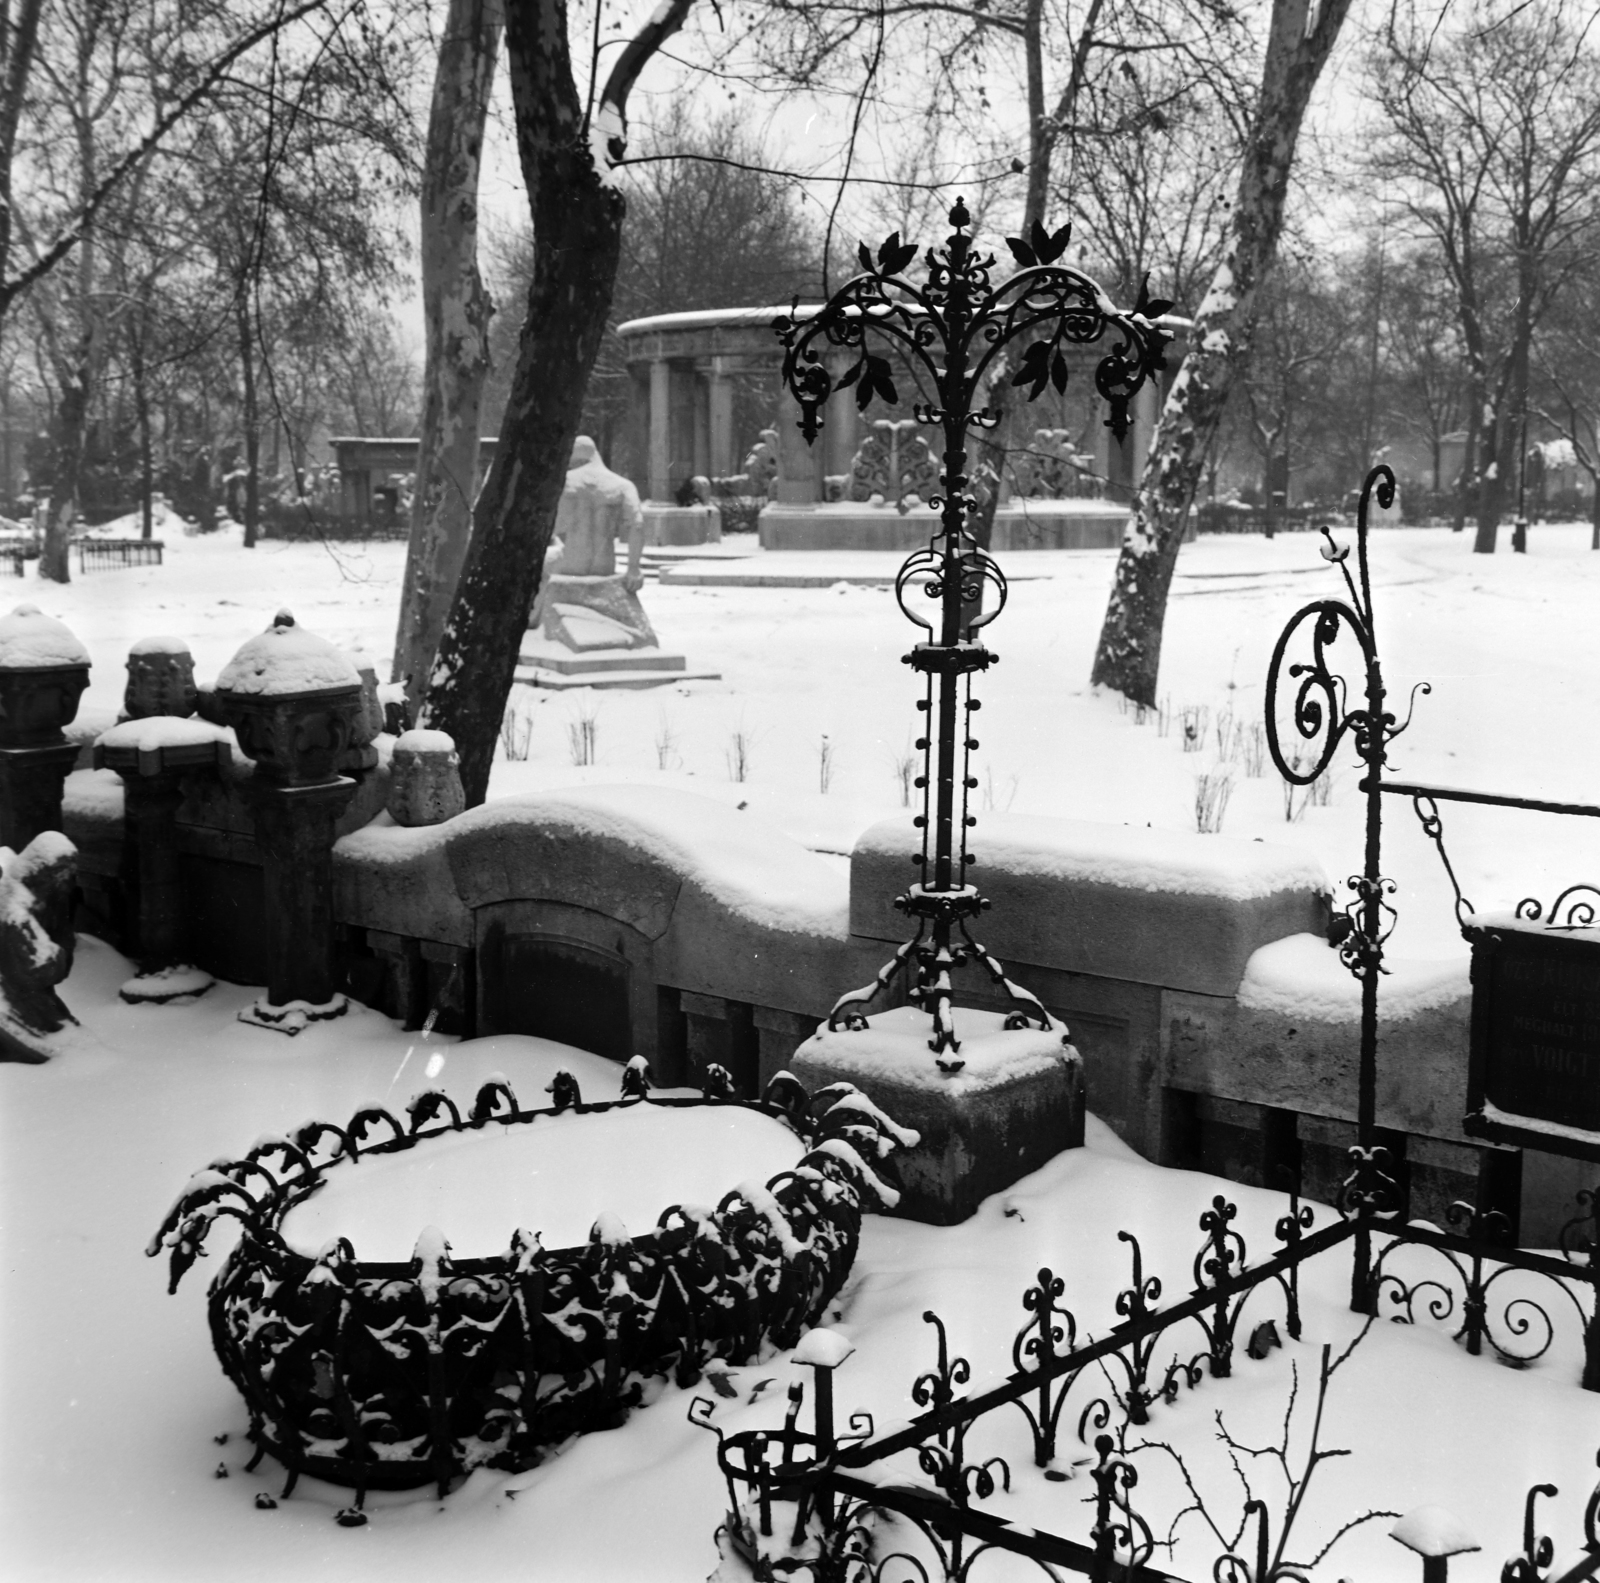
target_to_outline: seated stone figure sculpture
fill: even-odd
[[[541,587],[529,621],[544,637],[573,650],[652,647],[658,642],[637,595],[642,583],[643,518],[636,486],[606,467],[592,438],[580,435],[574,442],[565,486],[558,506],[555,529],[561,547],[547,555]],[[617,573],[615,545],[623,537],[628,545],[627,572]]]

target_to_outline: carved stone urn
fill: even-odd
[[[77,745],[66,740],[63,729],[75,719],[81,695],[87,685],[90,657],[86,648],[65,625],[25,603],[0,620],[0,844],[18,852],[43,831],[61,829],[63,785],[77,758]]]
[[[256,762],[258,779],[282,787],[306,787],[330,784],[340,779],[341,762],[354,742],[364,711],[361,677],[347,655],[331,643],[297,626],[289,611],[280,611],[269,629],[246,642],[217,677],[214,691],[226,723],[234,728],[241,752]]]
[[[197,692],[192,654],[186,641],[174,636],[152,636],[137,640],[129,649],[127,664],[128,679],[124,695],[123,714],[128,719],[145,719],[167,716],[187,719],[196,712]]]
[[[459,770],[459,757],[449,733],[415,728],[404,733],[395,741],[386,809],[397,824],[409,827],[433,825],[445,822],[465,811],[465,796]]]
[[[63,728],[75,719],[81,696],[87,685],[91,657],[82,643],[67,627],[30,604],[22,604],[0,620],[0,748],[50,747],[64,742]]]

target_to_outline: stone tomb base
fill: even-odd
[[[960,1050],[951,1059],[964,1063],[956,1073],[941,1072],[929,1047],[932,1017],[914,1007],[901,1007],[872,1016],[865,1030],[820,1030],[797,1050],[789,1069],[810,1090],[832,1082],[852,1082],[897,1123],[920,1133],[920,1145],[895,1155],[903,1191],[899,1214],[933,1224],[955,1224],[970,1217],[984,1198],[1009,1186],[1063,1150],[1083,1145],[1085,1116],[1082,1065],[1061,1024],[1007,1031],[1003,1012],[958,1008],[955,1014]]]
[[[926,545],[940,527],[938,515],[922,505],[901,513],[891,504],[828,503],[823,505],[770,503],[761,511],[758,524],[761,547],[775,551],[871,550],[905,553]],[[1009,501],[996,509],[991,547],[996,553],[1034,549],[1060,550],[1117,548],[1121,542],[1129,517],[1128,504],[1094,499]]]
[[[524,638],[514,679],[522,684],[545,689],[566,690],[581,687],[635,690],[693,680],[717,680],[721,674],[712,670],[688,668],[685,655],[651,646],[630,648],[598,647],[577,651],[532,631]]]
[[[642,504],[644,543],[649,546],[686,546],[720,542],[722,537],[721,514],[713,505],[677,506],[648,501]]]

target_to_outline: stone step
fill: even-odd
[[[683,654],[651,648],[589,650],[575,653],[553,644],[525,644],[519,656],[520,665],[568,675],[591,674],[619,671],[683,672],[687,663]]]
[[[517,683],[536,688],[559,691],[587,687],[599,689],[626,689],[637,690],[689,681],[720,680],[720,673],[712,670],[622,670],[596,671],[579,674],[562,673],[533,666],[519,666],[514,678]]]

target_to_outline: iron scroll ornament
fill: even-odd
[[[1364,871],[1346,881],[1353,895],[1329,935],[1352,974],[1361,981],[1382,971],[1383,946],[1394,926],[1395,914],[1388,901],[1397,886],[1380,871],[1381,810],[1380,784],[1389,744],[1411,726],[1411,711],[1402,723],[1389,709],[1377,641],[1368,552],[1369,512],[1373,497],[1384,510],[1394,504],[1396,477],[1386,465],[1378,465],[1365,478],[1357,505],[1356,576],[1351,577],[1349,546],[1339,544],[1325,525],[1321,555],[1342,573],[1350,600],[1320,599],[1303,606],[1287,623],[1274,649],[1267,676],[1265,718],[1267,744],[1276,770],[1292,785],[1308,786],[1325,772],[1348,733],[1367,772],[1362,783],[1368,797]],[[1347,631],[1358,650],[1362,703],[1351,708],[1349,681],[1335,668],[1330,651]],[[1302,745],[1288,755],[1279,726],[1279,700],[1282,693],[1293,693],[1292,726]],[[1288,659],[1296,641],[1310,635],[1311,661]],[[1427,682],[1414,686],[1411,700],[1432,690]]]
[[[1010,980],[968,927],[990,903],[969,883],[972,773],[974,678],[999,658],[977,636],[1005,607],[1007,580],[972,531],[979,504],[967,472],[967,431],[996,427],[1000,416],[977,399],[986,382],[1003,376],[1005,347],[1027,339],[1009,380],[1029,400],[1069,384],[1065,349],[1116,337],[1094,371],[1095,388],[1111,407],[1107,425],[1120,441],[1129,431],[1132,399],[1164,365],[1170,336],[1155,322],[1172,304],[1150,300],[1144,289],[1132,311],[1117,310],[1094,280],[1061,262],[1071,228],[1050,232],[1036,222],[1029,237],[1007,241],[1019,269],[994,285],[995,257],[974,247],[970,214],[959,198],[948,214],[952,230],[943,247],[925,251],[926,281],[920,288],[904,276],[920,249],[893,233],[874,254],[861,245],[861,270],[812,315],[795,310],[773,326],[785,347],[782,379],[800,406],[799,429],[809,445],[821,431],[823,407],[839,392],[853,388],[858,408],[900,400],[887,347],[895,349],[936,394],[913,408],[917,422],[943,429],[939,491],[927,504],[941,516],[938,531],[900,568],[895,591],[902,611],[925,632],[904,661],[926,678],[918,709],[929,718],[915,745],[923,756],[917,880],[894,903],[917,927],[870,984],[840,997],[829,1014],[829,1028],[864,1026],[866,1009],[903,971],[912,979],[908,997],[933,1017],[929,1045],[941,1069],[951,1074],[962,1067],[953,1014],[952,970],[974,961],[986,970],[1010,1004],[1007,1027],[1053,1026],[1041,1002]],[[854,354],[837,374],[825,354]],[[993,609],[982,609],[986,589],[994,595]]]

